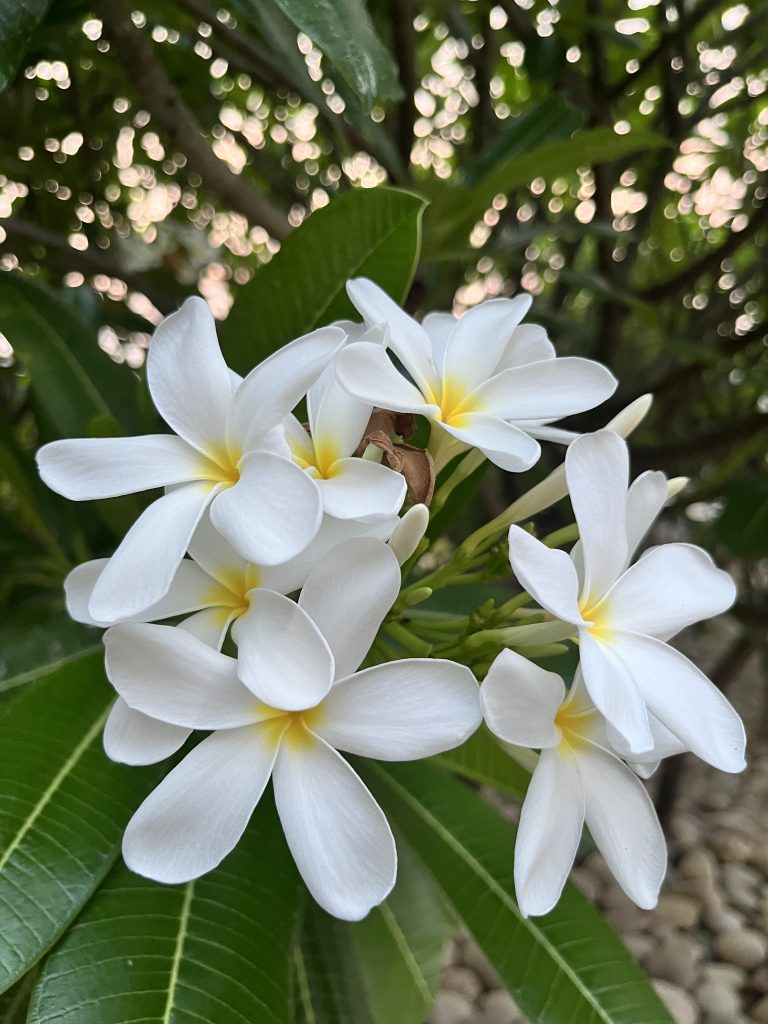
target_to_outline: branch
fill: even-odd
[[[95,0],[94,10],[100,17],[135,85],[152,118],[167,134],[175,147],[187,157],[188,165],[200,175],[207,187],[234,210],[244,216],[250,223],[262,226],[275,238],[284,239],[290,231],[290,225],[282,212],[216,156],[205,139],[201,128],[157,57],[145,33],[134,25],[128,8],[122,0]]]
[[[0,221],[0,226],[6,233],[9,242],[11,238],[23,239],[33,245],[39,245],[60,254],[61,258],[52,257],[64,271],[75,270],[87,275],[101,274],[121,280],[130,288],[145,295],[164,316],[178,309],[180,299],[162,291],[145,281],[141,275],[128,271],[108,255],[95,250],[78,250],[69,245],[67,239],[33,223],[14,217]],[[13,252],[13,246],[0,242],[0,248]]]
[[[699,260],[685,268],[673,278],[655,284],[639,292],[639,298],[648,302],[657,302],[677,294],[694,285],[699,278],[705,274],[717,272],[723,260],[727,258],[762,228],[768,226],[768,200],[756,209],[746,227],[740,232],[730,232],[726,241],[716,248],[711,250]]]

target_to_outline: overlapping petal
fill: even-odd
[[[395,883],[397,859],[394,839],[384,814],[361,780],[339,754],[323,740],[306,731],[300,739],[287,738],[282,744],[274,767],[273,782],[277,808],[291,853],[312,896],[329,913],[344,920],[358,921],[385,899]]]
[[[373,538],[352,538],[334,547],[315,567],[306,580],[298,604],[317,626],[332,652],[335,665],[335,678],[340,679],[355,671],[369,651],[381,623],[396,599],[400,588],[400,570],[396,557],[386,544]]]
[[[232,634],[238,648],[237,672],[244,685],[263,702],[276,708],[298,710],[312,707],[321,701],[330,688],[334,677],[334,659],[328,644],[318,628],[306,612],[290,599],[264,589],[249,592],[250,609],[233,623]]]
[[[294,558],[306,548],[318,531],[322,516],[321,498],[315,484],[306,473],[293,463],[276,455],[262,451],[249,454],[241,461],[241,474],[238,482],[218,495],[211,508],[211,520],[214,526],[229,542],[244,559],[259,565],[276,565]]]
[[[582,628],[579,643],[580,664],[586,688],[595,706],[600,712],[623,737],[631,754],[642,754],[653,749],[653,737],[651,733],[645,698],[624,658],[620,657],[615,641],[616,634],[612,634],[610,640],[598,639]]]
[[[540,456],[540,447],[536,441],[519,428],[498,418],[480,413],[468,413],[456,417],[449,423],[440,423],[441,428],[466,445],[478,448],[489,460],[502,469],[512,472],[523,472],[533,466]]]
[[[390,410],[432,416],[439,414],[439,407],[426,399],[424,394],[399,371],[381,346],[370,342],[360,342],[349,345],[340,352],[335,363],[338,377],[343,388],[357,399],[372,406],[376,405]],[[425,392],[427,396],[435,392]]]
[[[668,495],[666,477],[660,471],[646,471],[636,478],[629,487],[626,504],[626,525],[627,551],[624,569],[628,565],[667,500]]]
[[[331,473],[325,478],[316,481],[322,498],[324,512],[339,519],[361,519],[374,516],[391,516],[399,511],[406,497],[407,485],[403,475],[379,463],[360,458],[343,458],[334,463]]]
[[[322,715],[314,731],[335,748],[351,753],[387,761],[410,760],[429,756],[459,746],[478,728],[481,718],[477,682],[469,669],[456,663],[439,659],[406,659],[369,668],[336,683],[323,703]]]
[[[513,651],[505,649],[497,656],[481,686],[480,697],[484,717],[491,731],[502,740],[512,744],[541,749],[555,747],[560,743],[561,735],[555,724],[555,716],[565,697],[565,687],[559,675],[545,670]]]
[[[498,373],[506,369],[544,360],[556,359],[556,354],[554,346],[549,339],[546,330],[541,326],[534,324],[521,324],[513,333],[502,356],[494,372]]]
[[[103,742],[105,752],[110,759],[117,762],[137,766],[153,764],[165,759],[178,751],[190,735],[190,729],[158,720],[129,707],[123,698],[118,696],[105,723]]]
[[[572,561],[565,552],[547,547],[522,528],[512,525],[508,534],[510,564],[513,572],[526,591],[545,609],[556,618],[579,625],[583,621],[578,606],[578,578]]]
[[[150,505],[132,526],[96,581],[90,599],[88,611],[94,621],[107,623],[126,619],[143,612],[167,594],[194,531],[207,506],[215,496],[218,488],[205,483],[190,483],[170,491]]]
[[[515,330],[528,311],[532,300],[529,295],[524,294],[512,299],[502,298],[487,300],[468,310],[456,321],[446,345],[442,366],[443,379],[459,382],[467,394],[495,373]]]

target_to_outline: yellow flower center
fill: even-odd
[[[293,461],[301,468],[307,471],[315,479],[330,479],[338,475],[339,445],[329,439],[323,438],[314,443],[310,441],[306,444],[299,445],[289,439],[289,445]]]
[[[208,479],[231,486],[237,483],[240,478],[239,464],[243,454],[238,448],[228,446],[218,442],[207,445],[206,454],[202,458],[201,475],[204,479]]]
[[[257,566],[248,564],[244,573],[239,566],[227,566],[217,567],[215,574],[216,583],[206,595],[206,605],[220,608],[222,619],[222,623],[232,616],[238,617],[246,612],[250,606],[249,591],[260,586],[260,572]]]
[[[313,745],[314,739],[310,731],[318,726],[324,717],[324,711],[321,704],[302,711],[287,711],[274,708],[258,701],[257,712],[261,720],[256,727],[260,732],[260,736],[277,745],[282,741],[287,743],[294,749],[305,749]]]
[[[609,608],[607,602],[601,598],[595,600],[591,595],[587,595],[578,602],[578,607],[583,619],[593,625],[588,627],[588,632],[597,639],[608,640],[612,629],[610,622]]]
[[[555,724],[561,735],[561,741],[558,749],[567,748],[571,750],[577,750],[585,746],[590,731],[598,716],[596,711],[580,699],[578,694],[576,698],[567,698],[560,707],[555,716]]]
[[[454,427],[461,428],[465,416],[471,413],[482,411],[475,405],[468,402],[468,397],[470,390],[464,382],[450,377],[445,377],[442,382],[441,393],[438,401],[434,395],[426,396],[431,403],[439,405],[440,413],[437,419],[441,422]]]

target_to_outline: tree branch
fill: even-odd
[[[234,210],[246,217],[250,223],[262,226],[275,238],[284,239],[290,231],[290,226],[284,214],[240,176],[232,172],[226,164],[217,157],[204,137],[201,128],[157,57],[143,30],[137,29],[123,0],[95,0],[94,10],[101,18],[107,32],[120,55],[125,67],[130,68],[131,76],[151,116],[172,141],[174,146],[187,157],[189,167],[198,172],[207,187]]]

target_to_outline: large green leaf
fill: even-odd
[[[530,777],[529,773],[500,748],[487,729],[481,728],[461,746],[445,753],[438,755],[432,759],[435,763],[479,784],[492,787],[517,799],[524,799]]]
[[[350,192],[336,198],[329,206],[312,214],[283,244],[278,254],[239,292],[230,315],[220,329],[221,347],[230,365],[243,374],[286,342],[333,320],[352,317],[360,319],[345,294],[347,279],[359,275],[371,277],[398,301],[405,297],[418,259],[421,217],[425,203],[420,197],[401,190],[380,188]]]
[[[41,410],[58,434],[65,437],[88,436],[93,420],[116,420],[127,430],[136,430],[139,410],[138,379],[128,367],[115,364],[98,346],[95,335],[67,304],[60,301],[53,292],[31,282],[19,274],[1,274],[0,279],[0,325],[18,356],[30,371],[32,387]]]
[[[442,951],[447,940],[457,932],[457,924],[446,908],[442,895],[406,843],[401,840],[398,844],[398,878],[395,888],[387,900],[360,922],[347,926],[370,1012],[374,1024],[422,1024],[436,995],[442,962]]]
[[[134,769],[108,761],[102,750],[101,731],[114,695],[104,677],[100,652],[69,661],[7,703],[0,718],[0,921],[0,992],[22,974],[56,941],[85,903],[110,868],[118,852],[123,828],[157,773],[157,769]]]
[[[366,779],[392,820],[424,862],[450,902],[498,972],[526,1015],[539,1024],[561,1024],[565,1021],[577,1021],[581,1024],[672,1024],[671,1019],[641,971],[596,909],[570,884],[554,912],[542,918],[523,918],[514,899],[513,872],[514,827],[475,794],[433,765],[412,763],[365,768]]]
[[[298,29],[310,37],[369,109],[377,102],[399,99],[402,94],[395,65],[389,53],[377,35],[363,0],[248,0],[254,4],[271,3],[283,12]]]
[[[498,164],[474,185],[445,190],[441,198],[436,196],[425,224],[425,251],[428,256],[439,257],[441,249],[453,245],[461,245],[497,194],[507,194],[514,189],[525,186],[536,177],[551,178],[571,173],[582,166],[589,166],[668,145],[664,138],[649,132],[637,131],[621,136],[608,127],[581,130],[568,139],[539,145],[522,155],[516,154]]]
[[[76,623],[64,611],[55,613],[30,607],[23,607],[6,614],[0,624],[0,649],[4,653],[0,662],[0,694],[41,678],[89,654],[94,654],[102,650],[101,636],[96,629]]]
[[[262,801],[238,847],[215,871],[184,886],[163,886],[131,874],[123,865],[117,866],[62,942],[46,962],[33,994],[28,1024],[126,1024],[130,1021],[157,1024],[283,1024],[290,1020],[290,983],[291,953],[300,888],[297,874],[283,837],[272,799]]]
[[[11,84],[22,61],[29,41],[35,29],[44,16],[52,0],[0,0],[0,92],[4,91]]]

